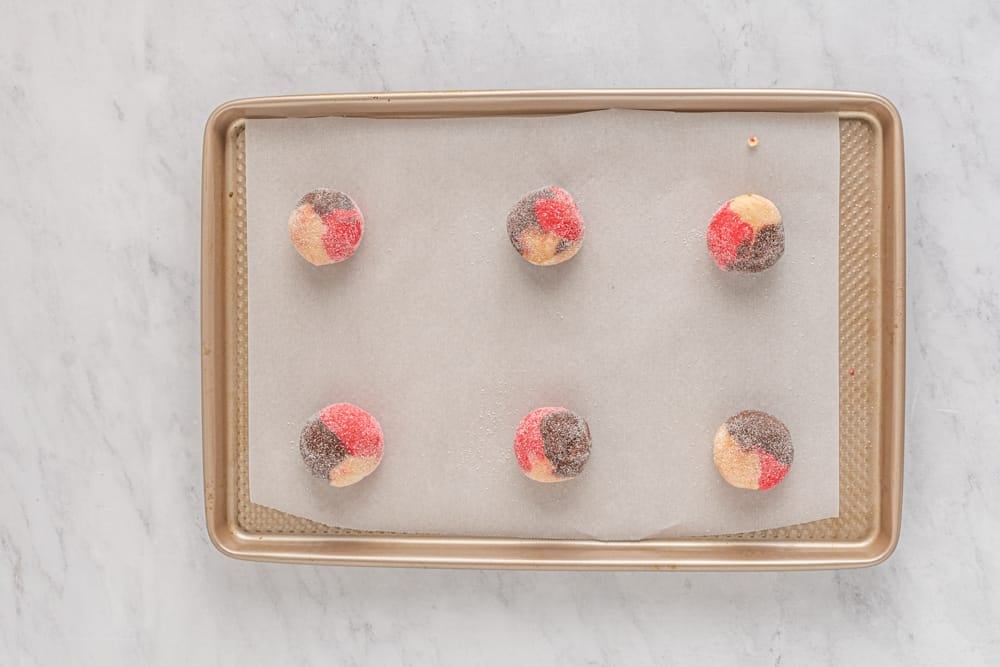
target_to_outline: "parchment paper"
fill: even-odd
[[[686,114],[614,110],[556,117],[439,119],[272,119],[247,122],[250,495],[254,502],[331,525],[366,530],[502,536],[628,539],[763,529],[835,516],[838,511],[838,229],[839,134],[836,114]],[[338,490],[309,475],[298,454],[297,439],[303,422],[324,405],[346,400],[375,414],[385,430],[385,456],[380,468],[360,484]],[[794,437],[795,461],[785,482],[770,492],[739,491],[722,481],[712,463],[712,437],[723,420],[742,409],[762,409],[782,418]],[[772,269],[759,275],[725,274],[714,266],[704,245],[707,222],[724,200],[749,191],[770,197],[782,210],[787,238],[785,257]],[[587,222],[585,246],[575,259],[557,267],[532,267],[512,250],[504,228],[507,211],[524,193],[553,183],[573,194]],[[523,477],[512,453],[513,430],[529,409],[549,405],[569,407],[589,420],[593,438],[592,456],[583,474],[571,482],[544,485]],[[287,237],[287,219],[299,196],[318,186],[347,191],[361,205],[367,224],[362,247],[348,262],[316,269],[298,256]],[[761,140],[754,150],[745,143],[751,133]]]

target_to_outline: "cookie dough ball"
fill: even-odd
[[[328,480],[329,484],[336,487],[348,486],[361,480],[377,468],[383,455],[383,436],[381,427],[374,417],[362,409],[349,403],[339,403],[327,406],[308,420],[301,433],[299,444],[301,455],[306,466],[314,476]]]
[[[709,225],[707,235],[708,250],[722,270],[757,273],[768,269],[778,261],[784,252],[785,240],[781,216],[777,207],[767,198],[752,193],[729,200],[714,215]]]
[[[722,477],[730,484],[740,489],[765,490],[772,488],[782,481],[792,464],[793,450],[790,433],[785,425],[778,419],[764,412],[747,409],[728,419],[718,430],[715,436],[713,450],[714,463]]]
[[[513,208],[507,217],[507,227],[510,241],[525,260],[537,265],[555,265],[570,259],[581,249],[584,235],[584,223],[577,205],[568,192],[555,186],[549,186],[526,194]]]
[[[344,261],[354,254],[362,239],[364,222],[360,209],[348,195],[342,192],[321,188],[309,192],[299,200],[289,219],[289,234],[294,247],[304,259],[317,266]]]
[[[581,473],[590,455],[591,437],[588,424],[582,417],[562,407],[544,407],[533,410],[521,422],[516,431],[513,451],[522,470],[531,479],[541,482],[559,482],[569,480]]]

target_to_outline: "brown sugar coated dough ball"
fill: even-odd
[[[584,223],[576,203],[568,192],[554,185],[530,192],[521,198],[508,214],[507,227],[510,240],[514,247],[525,260],[533,264],[545,266],[558,264],[574,257],[582,246],[584,234]]]
[[[381,461],[384,450],[382,428],[373,416],[357,406],[347,403],[339,403],[327,406],[308,420],[301,432],[299,444],[300,453],[307,468],[314,476],[327,480],[331,486],[342,487],[356,483],[373,472]]]
[[[746,410],[731,417],[718,429],[713,442],[713,458],[718,471],[729,484],[739,488],[755,490],[766,490],[772,488],[782,481],[789,470],[793,459],[793,450],[791,436],[786,426],[778,419],[762,411]]]
[[[361,241],[364,229],[364,219],[356,203],[345,193],[322,188],[308,192],[299,200],[289,219],[289,236],[295,248],[304,259],[317,266],[344,261],[353,255]]]
[[[533,410],[522,420],[515,433],[514,451],[519,465],[526,476],[538,482],[559,482],[574,478],[581,473],[590,456],[591,440],[589,426],[583,418],[569,410],[559,407],[544,407]]]
[[[785,237],[781,215],[777,207],[767,198],[753,194],[746,194],[729,200],[714,215],[707,230],[707,244],[711,255],[722,270],[755,273],[764,271],[774,265],[784,253]]]

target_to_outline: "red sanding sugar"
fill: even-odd
[[[739,247],[753,237],[753,227],[741,219],[739,215],[732,210],[727,202],[713,217],[708,227],[708,245],[711,254],[721,268],[725,268],[735,261]]]
[[[759,449],[757,453],[760,461],[759,490],[767,490],[775,486],[782,481],[790,467],[781,463],[772,455]]]
[[[320,412],[320,418],[326,426],[342,440],[348,455],[367,457],[381,455],[383,450],[383,439],[381,427],[375,418],[370,414],[357,406],[347,403],[329,405]]]
[[[354,252],[361,240],[363,227],[361,215],[359,209],[351,210],[335,210],[321,217],[326,226],[326,230],[323,235],[323,244],[331,261],[336,262],[342,261],[350,257]]]
[[[553,199],[539,199],[535,204],[535,217],[543,230],[557,234],[560,238],[572,241],[577,241],[583,236],[583,222],[578,208],[568,192],[560,188],[551,187],[550,191],[555,195]]]

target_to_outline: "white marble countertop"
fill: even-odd
[[[637,3],[633,6],[536,2],[504,9],[495,1],[456,3],[453,9],[351,2],[309,3],[95,2],[57,8],[55,3],[3,3],[0,12],[0,208],[5,241],[0,252],[0,638],[1,664],[628,664],[997,664],[1000,660],[1000,456],[1000,219],[993,208],[999,191],[1000,135],[993,126],[1000,114],[1000,13],[990,1],[882,3],[798,3]],[[205,533],[201,484],[199,333],[200,150],[204,120],[217,103],[236,97],[312,92],[543,87],[804,87],[869,90],[886,95],[901,109],[907,143],[909,349],[904,523],[900,547],[885,565],[862,571],[752,574],[560,573],[344,569],[251,564],[224,558],[212,548]]]

